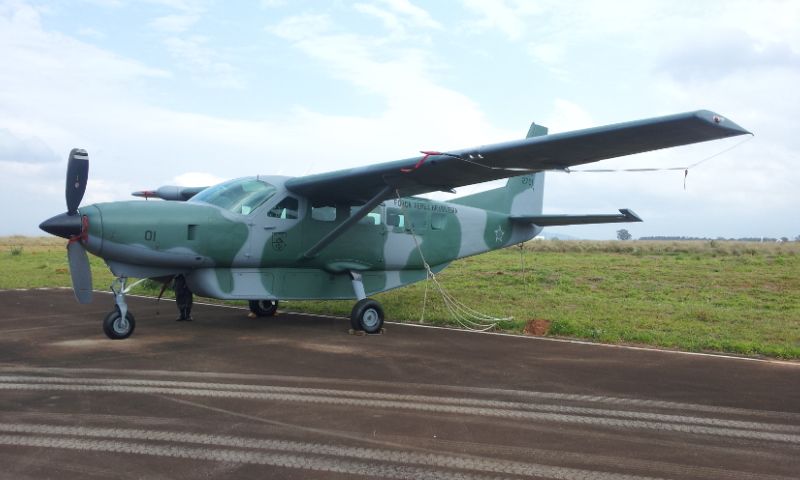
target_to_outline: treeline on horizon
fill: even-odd
[[[766,243],[771,242],[786,242],[790,241],[788,237],[775,238],[773,237],[745,237],[735,238],[715,237],[717,238],[705,237],[677,236],[645,236],[643,237],[639,237],[638,240],[647,241],[725,241],[748,242]],[[793,240],[800,241],[800,235]]]

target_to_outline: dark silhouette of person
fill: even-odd
[[[176,319],[176,321],[192,321],[191,311],[193,300],[193,295],[186,283],[185,277],[181,274],[176,276],[174,280],[174,288],[177,307],[179,311],[179,315]]]

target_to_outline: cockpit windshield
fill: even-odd
[[[272,185],[253,177],[246,177],[233,180],[205,189],[193,197],[189,201],[195,203],[206,203],[217,206],[237,214],[248,215],[267,200],[274,195],[277,189]]]

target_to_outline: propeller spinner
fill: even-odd
[[[87,153],[84,149],[71,149],[68,162],[65,193],[67,212],[53,217],[43,222],[39,226],[43,231],[70,240],[67,246],[68,258],[74,293],[79,303],[90,303],[92,299],[92,278],[87,253],[82,243],[88,231],[87,221],[79,214],[78,209],[84,195],[88,178],[89,161]]]

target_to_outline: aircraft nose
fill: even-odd
[[[40,229],[50,234],[68,239],[81,234],[82,228],[82,220],[81,215],[70,215],[66,213],[63,213],[42,222],[39,226]]]

